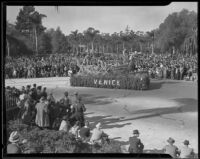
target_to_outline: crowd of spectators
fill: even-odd
[[[69,69],[70,70],[74,73],[75,73],[79,71],[79,67],[77,65],[76,59],[75,59],[71,56],[61,55],[55,54],[57,55],[51,55],[48,57],[28,57],[10,58],[6,58],[5,67],[5,78],[29,78],[48,77],[61,77],[68,76]]]
[[[19,89],[12,87],[7,86],[5,92],[6,96],[11,95],[17,99],[16,104],[19,110],[17,117],[23,124],[31,125],[31,126],[35,125],[41,129],[52,129],[58,131],[62,131],[73,134],[77,139],[90,144],[102,144],[102,142],[106,142],[109,144],[110,141],[107,134],[102,130],[102,126],[100,122],[99,122],[92,131],[91,129],[89,121],[85,120],[84,115],[86,108],[82,101],[82,99],[78,92],[76,92],[71,95],[66,91],[61,99],[57,101],[56,100],[51,92],[47,94],[47,88],[33,84],[32,86],[28,85]],[[169,143],[163,147],[163,152],[170,155],[173,158],[194,158],[194,153],[193,149],[189,145],[189,140],[185,140],[180,148],[174,145],[175,141],[171,136],[167,141]],[[143,153],[144,147],[145,146],[139,138],[139,134],[140,134],[138,130],[133,130],[133,136],[129,138],[129,144],[128,153]],[[19,135],[17,131],[15,131],[10,134],[9,140],[9,144],[7,146],[7,153],[23,153],[19,145],[24,143],[19,143]],[[26,139],[22,142],[27,142]]]
[[[85,121],[84,114],[86,108],[82,101],[81,96],[76,92],[69,97],[67,90],[61,99],[57,101],[55,99],[53,96],[53,93],[47,93],[47,88],[33,84],[34,86],[28,85],[26,87],[22,86],[21,90],[14,87],[12,88],[8,86],[6,88],[6,96],[13,96],[17,99],[16,104],[19,110],[17,117],[20,123],[32,126],[36,126],[43,130],[44,129],[49,129],[58,131],[62,131],[73,134],[77,140],[82,140],[83,142],[87,142],[91,144],[97,143],[101,144],[103,140],[109,142],[108,137],[101,129],[101,125],[99,122],[93,132],[90,130],[90,125],[88,121]],[[12,143],[19,140],[12,140],[17,137],[17,132],[12,132],[9,139],[10,143],[7,148],[7,153],[19,153],[19,149],[14,144],[14,149]]]
[[[57,76],[59,77],[70,76],[71,72],[73,74],[87,69],[90,71],[107,71],[111,68],[123,65],[127,65],[127,68],[132,71],[148,71],[151,78],[167,79],[180,80],[196,80],[198,71],[197,59],[196,55],[190,57],[182,55],[173,55],[169,54],[165,55],[150,54],[134,54],[136,55],[125,54],[122,56],[110,54],[100,55],[102,54],[89,54],[75,55],[71,55],[55,54],[48,57],[31,57],[29,58],[25,57],[15,58],[6,59],[5,68],[5,78],[24,78],[47,77],[53,77]]]

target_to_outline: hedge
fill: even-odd
[[[21,124],[19,121],[15,120],[11,121],[10,120],[7,130],[7,137],[10,137],[9,136],[12,131],[18,131],[20,138],[20,143],[21,147],[24,151],[24,153],[121,153],[120,144],[119,142],[113,140],[112,139],[110,144],[105,143],[102,145],[89,145],[88,143],[84,143],[80,140],[77,140],[73,134],[68,133],[61,131],[52,130],[46,129],[42,130],[39,128],[35,126],[30,126],[25,124]],[[22,142],[25,138],[27,141],[26,143],[22,144]]]
[[[148,72],[136,72],[138,73],[120,74],[100,74],[96,75],[92,74],[82,75],[84,74],[74,75],[70,78],[70,82],[71,86],[86,87],[106,88],[125,89],[141,90],[145,90],[149,89],[150,82],[150,78],[149,77]]]

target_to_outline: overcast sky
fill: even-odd
[[[134,31],[150,31],[159,27],[159,26],[169,14],[180,11],[184,8],[190,10],[188,11],[193,11],[197,12],[197,2],[174,2],[167,6],[111,6],[113,7],[107,6],[59,6],[59,12],[57,12],[54,6],[35,6],[36,11],[47,16],[47,17],[43,19],[43,24],[47,29],[52,28],[56,29],[59,25],[64,34],[68,35],[72,31],[78,29],[81,33],[89,27],[92,27],[99,30],[104,33],[108,33],[113,34],[111,33],[117,32],[124,31],[127,25]],[[12,23],[14,23],[19,12],[19,10],[23,6],[7,6],[7,20]]]

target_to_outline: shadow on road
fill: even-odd
[[[117,122],[121,122],[122,120],[119,118],[110,118],[113,116],[109,115],[107,116],[100,116],[86,117],[86,120],[90,121],[88,122],[93,122],[90,126],[92,129],[95,128],[96,125],[99,121],[102,125],[102,129],[108,129],[115,128],[119,128],[123,127],[127,125],[131,125],[131,123],[119,124],[117,124]],[[116,124],[113,124],[114,123]]]
[[[179,106],[169,107],[161,108],[145,109],[132,112],[129,112],[129,115],[138,115],[132,118],[124,119],[124,117],[120,118],[107,118],[112,116],[111,115],[107,116],[99,116],[87,117],[89,121],[90,121],[94,122],[94,126],[99,122],[103,123],[102,124],[102,128],[105,129],[116,128],[120,128],[126,125],[130,125],[130,123],[122,124],[113,124],[116,123],[134,120],[147,118],[154,117],[162,115],[180,113],[193,112],[197,112],[197,105],[198,107],[197,99],[189,98],[178,98],[176,99],[172,99],[179,103]],[[110,125],[111,124],[113,125]]]

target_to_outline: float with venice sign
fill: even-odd
[[[70,82],[71,86],[86,87],[106,88],[128,89],[141,90],[146,90],[149,88],[150,82],[148,72],[137,72],[137,73],[118,75],[120,74],[100,74],[96,75],[92,74],[85,74],[74,75],[70,78]]]

